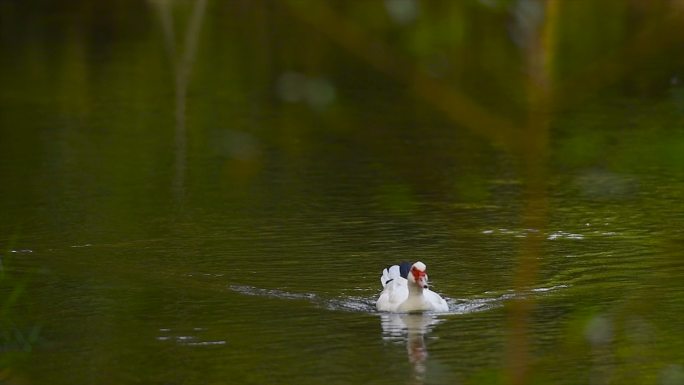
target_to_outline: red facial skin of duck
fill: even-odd
[[[413,276],[414,280],[416,284],[423,288],[427,288],[428,287],[427,282],[427,276],[425,272],[420,270],[416,268],[412,268],[411,273]]]

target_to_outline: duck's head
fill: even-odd
[[[421,288],[425,289],[428,288],[428,282],[427,284],[428,278],[426,272],[426,265],[419,261],[412,265],[408,275],[408,280]]]

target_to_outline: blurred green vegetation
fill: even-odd
[[[0,1],[0,213],[0,240],[6,245],[17,227],[28,229],[20,237],[28,242],[68,246],[88,242],[117,243],[124,239],[155,239],[162,233],[199,249],[210,226],[195,218],[225,212],[227,225],[244,216],[272,225],[268,220],[300,218],[313,211],[330,222],[343,212],[352,223],[373,215],[411,225],[436,212],[454,220],[441,231],[456,233],[481,226],[497,216],[522,229],[541,229],[525,243],[510,243],[521,251],[504,261],[506,274],[493,275],[486,284],[528,288],[543,280],[572,281],[573,304],[563,297],[542,304],[507,308],[513,348],[500,361],[475,370],[463,383],[624,383],[683,384],[682,331],[677,328],[682,309],[681,242],[684,154],[684,36],[684,5],[679,1],[535,1],[531,0],[433,1],[390,0],[384,1],[138,1]],[[560,257],[552,267],[544,264],[545,257],[572,254],[565,246],[549,245],[543,231],[599,222],[612,217],[627,246],[641,250],[641,259],[596,253],[592,264],[577,266]],[[11,366],[16,352],[30,352],[38,333],[14,310],[32,289],[6,271],[6,264],[0,265],[0,345],[12,354],[0,357],[0,366]],[[93,268],[117,284],[144,278],[152,263],[116,255],[145,273],[131,273],[131,267]],[[57,269],[99,286],[67,257]],[[556,322],[553,336],[535,332],[532,319]],[[146,308],[143,295],[116,316],[123,319]],[[292,225],[292,235],[309,233],[312,227]],[[358,243],[384,232],[360,232]],[[603,273],[603,264],[617,267],[621,274]],[[609,282],[597,296],[593,280]],[[612,246],[594,239],[593,247],[608,249]],[[524,329],[515,329],[515,318],[523,319]],[[245,240],[230,245],[250,249]],[[168,278],[151,272],[151,281]]]
[[[39,338],[40,327],[28,325],[16,308],[21,304],[27,284],[26,279],[19,276],[13,271],[11,254],[31,252],[27,250],[7,250],[0,255],[0,353],[0,380],[7,383],[14,383],[16,379],[15,367],[26,360]]]

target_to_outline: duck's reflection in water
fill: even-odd
[[[427,370],[428,351],[425,342],[425,337],[432,329],[436,325],[442,322],[443,320],[430,313],[414,313],[402,314],[388,313],[381,315],[381,322],[383,333],[383,339],[388,341],[399,342],[405,341],[409,361],[412,365],[414,377],[417,383],[423,383]]]

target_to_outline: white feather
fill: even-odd
[[[400,274],[400,268],[397,264],[392,266],[384,269],[381,277],[381,283],[384,288],[389,280],[400,278],[403,279]]]
[[[409,272],[409,279],[402,278],[400,274],[400,269],[398,265],[394,265],[389,268],[384,269],[381,278],[381,282],[384,288],[377,301],[376,306],[379,311],[398,312],[433,311],[443,312],[449,310],[448,305],[444,299],[436,293],[426,288],[424,288],[414,281],[413,276]],[[412,267],[424,272],[427,267],[421,262],[415,262]]]

